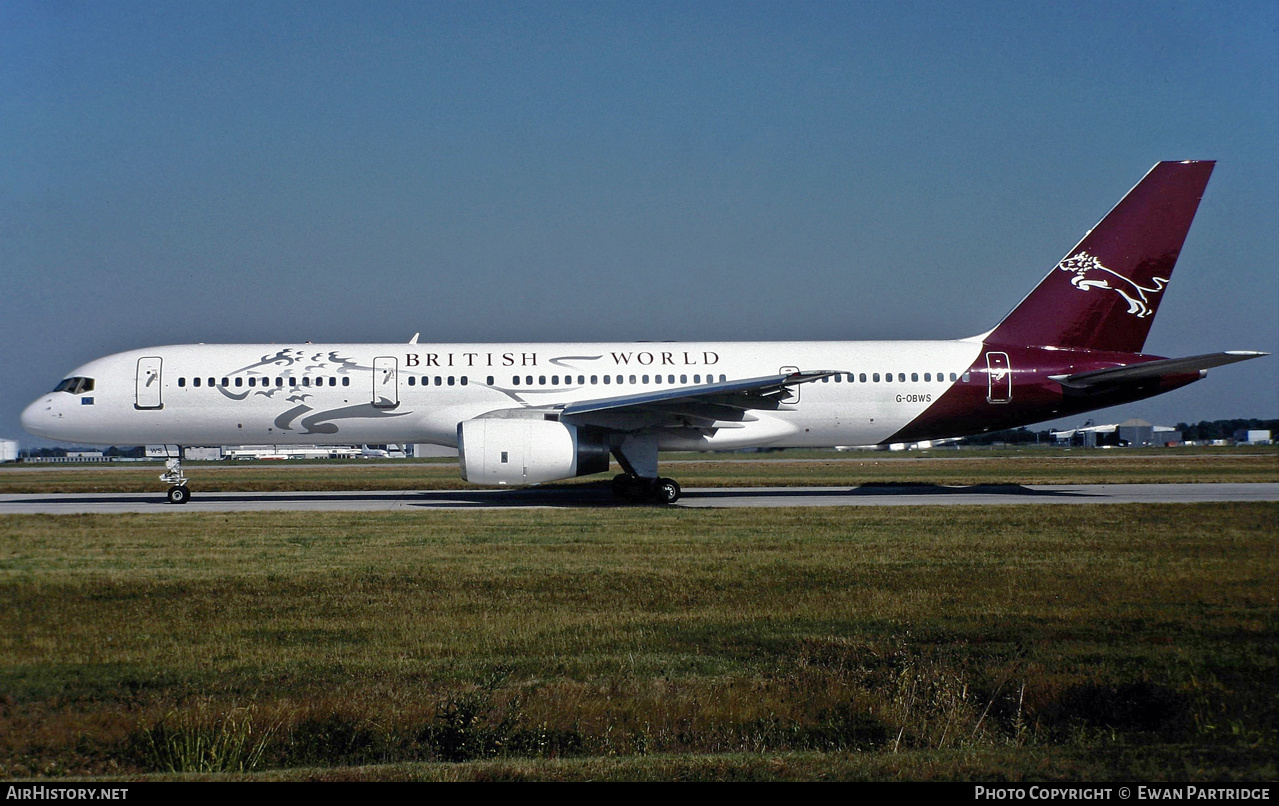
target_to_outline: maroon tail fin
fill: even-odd
[[[1135,353],[1141,350],[1214,165],[1213,161],[1159,162],[986,338],[987,343],[1103,350]]]

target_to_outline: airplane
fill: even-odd
[[[548,343],[419,344],[417,334],[407,344],[194,344],[153,347],[110,355],[77,368],[22,412],[22,426],[36,436],[75,443],[172,445],[433,443],[458,448],[462,478],[488,485],[529,485],[608,472],[612,456],[623,472],[613,479],[613,491],[623,501],[673,503],[682,495],[678,482],[658,475],[659,451],[879,445],[958,437],[1054,419],[1158,395],[1202,379],[1210,368],[1266,355],[1255,351],[1232,351],[1170,359],[1141,352],[1215,162],[1211,161],[1158,162],[995,328],[967,339],[922,341]],[[191,496],[179,449],[162,476],[170,503],[183,504]]]

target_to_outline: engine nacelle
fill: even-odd
[[[458,448],[462,478],[471,483],[503,485],[528,485],[603,472],[609,469],[609,447],[602,442],[584,439],[580,430],[575,426],[553,421],[529,419],[475,419],[460,423],[458,427]]]

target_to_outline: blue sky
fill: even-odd
[[[17,425],[20,408],[80,363],[113,351],[178,342],[404,341],[420,330],[423,341],[950,338],[989,330],[1158,159],[1219,160],[1146,350],[1172,356],[1239,348],[1279,351],[1279,5],[1273,2],[841,3],[22,2],[0,1],[0,340],[0,436],[34,442]],[[1279,415],[1276,358],[1213,370],[1207,382],[1096,416],[1106,421],[1137,415],[1156,422]]]

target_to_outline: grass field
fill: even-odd
[[[1273,482],[1279,479],[1279,450],[1259,448],[1074,451],[1050,449],[938,451],[903,454],[821,451],[789,451],[773,454],[663,454],[662,473],[676,478],[684,487],[733,486],[848,486],[870,483],[989,484]],[[456,460],[393,462],[185,462],[193,493],[234,491],[429,490],[471,488],[460,477]],[[0,493],[162,492],[165,486],[156,479],[163,466],[124,464],[112,466],[14,465],[0,467]],[[598,484],[603,477],[590,477],[565,483]]]
[[[145,774],[328,779],[905,779],[1274,780],[1279,749],[1279,600],[1278,504],[1235,505],[688,510],[655,508],[449,513],[274,513],[89,516],[0,517],[0,771],[6,777]],[[900,460],[892,472],[913,472],[916,460]]]

